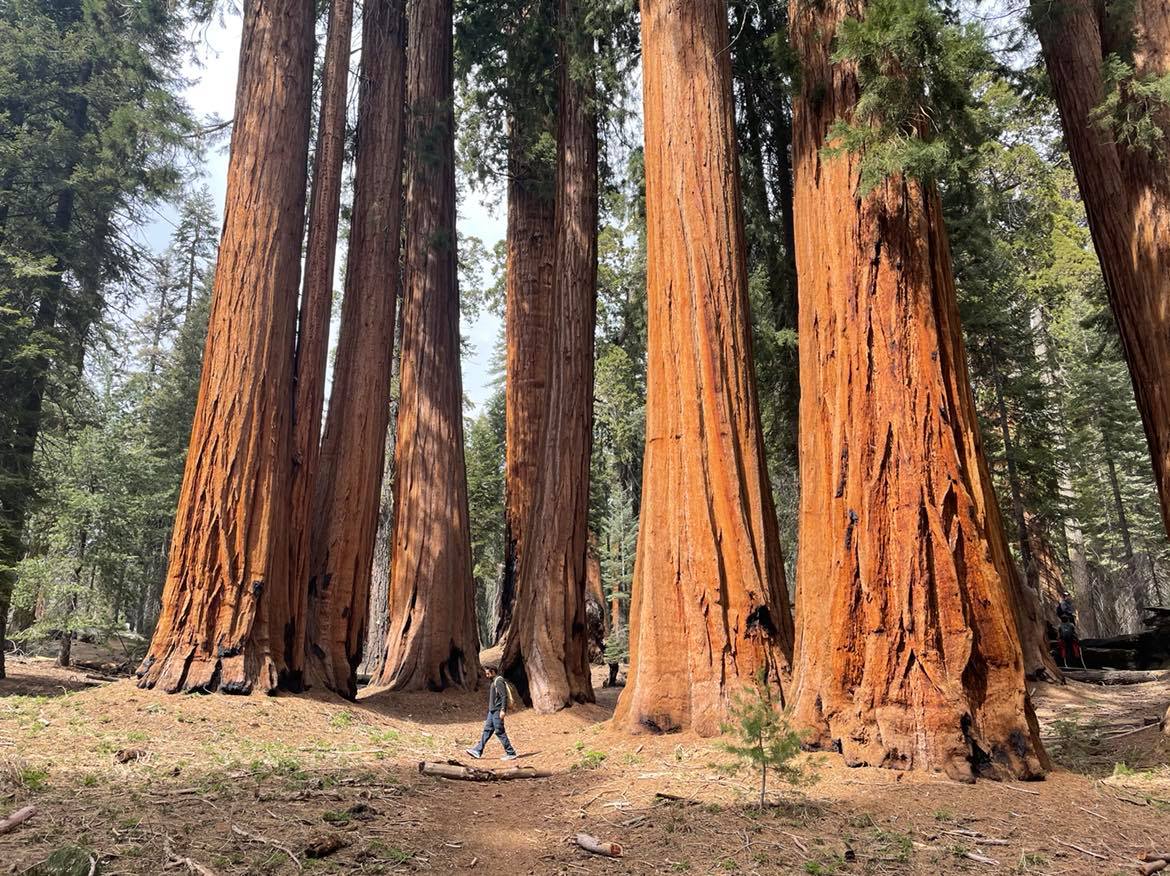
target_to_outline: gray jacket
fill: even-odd
[[[497,675],[492,681],[489,687],[489,714],[496,714],[506,710],[508,699],[507,684],[503,677]]]

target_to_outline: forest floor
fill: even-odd
[[[1060,765],[1044,782],[955,784],[940,778],[845,766],[835,755],[801,755],[813,778],[798,788],[777,787],[764,811],[753,805],[753,776],[728,777],[716,768],[727,759],[715,742],[684,734],[628,737],[607,726],[618,691],[601,688],[602,671],[596,675],[599,702],[545,717],[526,710],[508,715],[509,733],[524,757],[516,763],[552,770],[554,777],[482,784],[420,776],[419,761],[470,760],[462,751],[479,738],[486,694],[373,694],[351,703],[327,696],[276,697],[172,696],[136,688],[130,679],[99,686],[46,660],[9,660],[10,680],[0,682],[0,817],[29,804],[37,806],[35,817],[0,839],[0,873],[59,873],[36,866],[54,852],[74,845],[99,862],[101,874],[434,873],[574,874],[661,873],[980,873],[1095,874],[1132,873],[1143,849],[1170,846],[1170,742],[1151,721],[1170,701],[1170,682],[1114,687],[1040,685],[1034,692],[1047,744]],[[573,844],[579,830],[623,845],[622,859],[593,857]],[[322,860],[305,857],[309,843],[331,835],[344,845]],[[481,766],[498,766],[499,744],[492,740]]]

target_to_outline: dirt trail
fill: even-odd
[[[525,710],[509,715],[508,728],[526,763],[556,771],[549,779],[480,784],[419,776],[419,760],[468,759],[461,750],[478,739],[484,703],[483,694],[374,694],[351,704],[331,697],[175,697],[138,689],[128,681],[92,688],[46,661],[12,661],[10,681],[0,683],[0,816],[31,802],[40,810],[34,819],[0,841],[0,874],[23,872],[66,843],[82,846],[100,860],[102,874],[218,873],[468,873],[974,873],[1106,874],[1135,872],[1134,857],[1148,846],[1170,845],[1170,744],[1155,726],[1109,739],[1170,702],[1170,685],[1040,688],[1036,692],[1044,733],[1062,767],[1042,783],[957,785],[940,778],[844,767],[834,755],[804,756],[816,779],[797,789],[779,787],[763,813],[749,804],[755,791],[751,775],[725,776],[715,767],[726,760],[716,743],[686,735],[625,737],[607,727],[617,692],[598,688],[601,702],[544,717]],[[623,843],[627,857],[615,861],[591,856],[571,843],[578,830]],[[345,845],[322,861],[308,860],[302,852],[312,840],[330,834]],[[687,798],[683,803],[654,797],[659,792]],[[493,740],[485,766],[501,752]]]

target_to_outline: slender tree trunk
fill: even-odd
[[[772,496],[766,467],[753,366],[739,170],[734,130],[726,0],[694,0],[688,3],[642,0],[648,251],[648,390],[643,492],[630,621],[631,671],[614,717],[621,726],[664,731],[688,726],[703,736],[718,734],[731,696],[761,671],[785,682],[790,662],[792,626]]]
[[[930,187],[895,177],[868,195],[859,191],[858,156],[825,157],[825,136],[836,119],[849,119],[860,94],[854,67],[831,56],[836,29],[846,15],[863,13],[864,4],[837,0],[816,4],[790,0],[791,36],[804,72],[793,121],[801,341],[801,495],[795,719],[809,730],[809,745],[840,750],[848,764],[939,771],[968,782],[979,772],[1033,778],[1043,776],[1045,759],[1025,685],[1024,663],[1013,608],[1018,582],[983,456],[959,323],[951,262],[938,194]]]
[[[396,689],[440,689],[477,686],[479,667],[464,444],[457,274],[452,41],[453,17],[452,0],[413,0],[409,12],[407,95],[408,129],[406,220],[406,277],[404,286],[401,382],[396,444],[395,520],[389,603],[391,614],[385,657],[372,683]]]
[[[162,610],[150,649],[139,671],[141,686],[173,691],[221,690],[232,694],[300,687],[304,654],[289,634],[303,621],[307,594],[290,579],[288,542],[293,389],[292,372],[304,213],[315,11],[307,0],[246,4],[225,211],[200,388],[172,541]]]
[[[169,284],[164,282],[160,285],[158,305],[154,320],[154,324],[152,332],[152,343],[148,360],[148,374],[152,385],[161,361],[161,344],[163,332],[163,325],[169,304]]]
[[[196,260],[197,248],[200,242],[199,233],[197,229],[189,247],[188,257],[187,272],[185,283],[185,289],[186,297],[184,309],[184,316],[190,312],[193,301],[196,275]]]
[[[579,33],[579,14],[575,0],[561,0],[560,101],[556,179],[555,237],[548,387],[542,398],[546,412],[539,454],[529,461],[535,482],[516,589],[514,610],[501,665],[539,712],[554,712],[574,702],[593,701],[586,608],[589,483],[592,440],[594,336],[596,308],[597,238],[597,127],[592,105],[595,87],[591,81],[575,78],[572,71],[580,62],[592,77],[592,52]]]
[[[1102,267],[1150,449],[1164,523],[1170,533],[1170,306],[1170,160],[1170,109],[1153,103],[1128,109],[1151,114],[1160,132],[1160,141],[1152,150],[1128,146],[1093,115],[1106,99],[1104,65],[1111,54],[1132,62],[1133,73],[1142,79],[1170,75],[1170,3],[1165,0],[1136,0],[1131,4],[1069,0],[1056,4],[1043,0],[1032,0],[1032,11],[1096,250]],[[1119,85],[1122,101],[1132,101],[1127,82]]]
[[[68,611],[66,621],[67,625],[76,613],[86,553],[89,541],[89,530],[88,521],[84,521],[80,530],[78,541],[78,553],[72,576],[72,589],[67,598]],[[66,629],[61,636],[57,665],[63,668],[69,668],[71,664],[71,647],[74,634],[71,629]]]
[[[1122,539],[1123,557],[1128,571],[1132,574],[1136,573],[1136,566],[1131,533],[1121,491],[1112,444],[1107,431],[1102,429],[1103,448],[1110,491],[1118,523],[1118,529]]]
[[[1033,560],[1031,555],[1030,540],[1026,518],[1021,483],[1015,458],[1015,451],[1007,409],[1002,376],[994,362],[989,365],[994,386],[999,424],[1011,496],[1011,508],[1017,530],[1017,542],[1020,550],[1021,564],[1025,571],[1026,578],[1031,582],[1033,571]]]
[[[317,649],[328,651],[328,644],[317,641],[321,625],[330,623],[318,602],[316,589],[310,586],[312,537],[315,523],[314,516],[320,455],[321,421],[327,365],[344,152],[353,6],[351,0],[333,0],[330,9],[321,88],[321,101],[310,200],[304,278],[296,349],[290,537],[290,566],[293,583],[309,592],[309,609],[305,624],[296,629],[294,646],[306,647],[306,636],[313,644],[305,658],[310,681],[334,687],[333,674],[322,675]]]
[[[524,533],[534,498],[534,487],[541,458],[551,354],[550,334],[553,297],[555,204],[550,170],[526,152],[538,132],[525,130],[515,120],[510,127],[505,303],[506,360],[505,401],[505,527],[503,573],[496,609],[497,619],[496,638],[501,639],[511,620]]]
[[[1071,572],[1073,594],[1077,604],[1078,628],[1082,636],[1096,636],[1099,628],[1092,589],[1092,583],[1085,554],[1084,539],[1081,524],[1074,511],[1076,497],[1069,473],[1068,458],[1068,428],[1062,417],[1057,425],[1058,452],[1062,460],[1057,466],[1057,482],[1061,503],[1061,523],[1068,568]],[[1043,309],[1035,305],[1031,316],[1037,360],[1044,364],[1041,376],[1043,383],[1050,392],[1057,392],[1064,383],[1064,377],[1050,341],[1050,335]]]
[[[356,696],[356,674],[365,643],[371,577],[389,413],[396,301],[400,282],[399,275],[406,54],[404,0],[372,0],[364,7],[362,64],[352,225],[338,351],[321,453],[310,574],[309,679],[348,697]]]

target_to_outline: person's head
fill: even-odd
[[[1062,591],[1061,595],[1063,600],[1064,599],[1070,599],[1070,593],[1067,591]]]
[[[487,679],[490,680],[494,679],[498,673],[498,669],[494,665],[488,664],[484,664],[483,669],[484,674]]]

